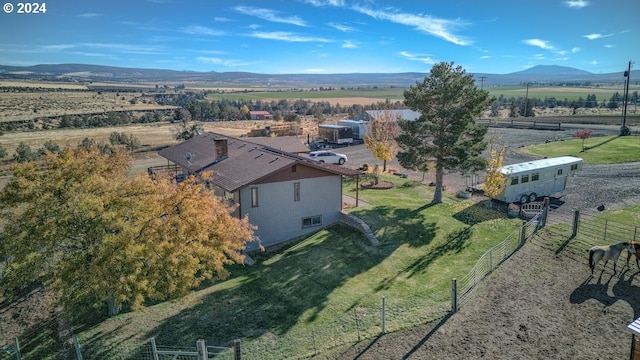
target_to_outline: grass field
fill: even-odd
[[[585,139],[583,152],[583,140],[579,139],[567,140],[529,146],[520,149],[521,152],[541,157],[546,156],[551,157],[567,155],[571,155],[583,158],[585,162],[593,164],[604,164],[634,162],[640,161],[640,137],[636,136],[605,136]]]

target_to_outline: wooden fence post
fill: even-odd
[[[549,197],[545,197],[543,203],[542,218],[540,224],[540,228],[544,228],[546,226],[547,218],[549,211],[549,207],[550,201]]]
[[[234,340],[234,360],[241,360],[241,342],[239,339],[235,339],[237,340]]]
[[[384,296],[382,296],[381,313],[381,334],[385,334],[386,332],[386,300]]]
[[[526,226],[527,222],[523,220],[521,227],[520,236],[520,246],[524,245],[526,240]]]
[[[451,313],[454,314],[457,312],[457,306],[458,308],[457,301],[457,280],[455,277],[453,280],[452,278],[451,288],[452,298]]]
[[[575,238],[577,236],[579,220],[579,210],[575,210],[574,213],[573,223],[572,228],[572,233],[571,238]]]
[[[206,345],[204,340],[200,339],[199,341],[198,339],[196,344],[198,356],[198,360],[208,360],[208,355]]]

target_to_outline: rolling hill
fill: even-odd
[[[162,83],[199,83],[247,86],[278,86],[297,87],[342,86],[352,87],[363,86],[390,86],[407,87],[423,80],[427,73],[412,72],[400,73],[362,73],[340,74],[265,74],[245,72],[210,72],[180,71],[160,69],[128,68],[85,64],[43,64],[23,67],[0,65],[0,79],[47,80],[90,82]],[[480,73],[474,74],[476,80],[483,78],[483,85],[512,85],[526,83],[571,84],[604,83],[624,83],[623,70],[618,73],[596,74],[574,68],[551,65],[539,65],[522,71],[506,74],[492,74]],[[640,79],[640,69],[631,72],[631,79]]]

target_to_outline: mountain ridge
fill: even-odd
[[[413,72],[393,73],[350,73],[328,74],[268,74],[245,72],[202,72],[187,70],[176,70],[122,67],[88,64],[74,64],[41,64],[29,66],[14,66],[0,65],[0,79],[45,80],[59,80],[90,82],[94,81],[135,83],[140,82],[201,83],[249,85],[254,86],[289,86],[294,87],[329,86],[409,86],[422,81],[428,73]],[[624,83],[623,72],[596,74],[575,68],[555,65],[538,65],[521,71],[506,74],[472,73],[477,81],[481,79],[484,86],[530,83]],[[631,74],[631,79],[640,77],[640,70],[634,70]]]

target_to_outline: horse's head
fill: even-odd
[[[629,242],[627,246],[627,249],[630,254],[635,254],[636,252],[636,244],[632,243],[634,242]]]

